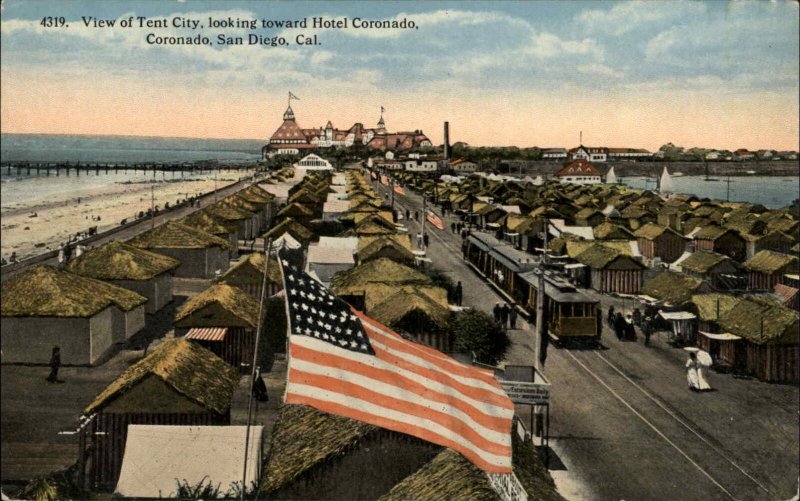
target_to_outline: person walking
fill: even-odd
[[[643,333],[644,337],[644,345],[648,347],[650,343],[650,339],[652,331],[651,318],[648,316],[643,319],[641,329]]]
[[[615,311],[614,307],[613,306],[609,306],[607,318],[607,322],[609,326],[613,328],[614,326],[614,322],[616,318]]]
[[[513,330],[517,329],[516,328],[516,323],[518,315],[517,309],[516,308],[516,304],[512,304],[510,308],[509,315],[510,328]]]
[[[422,247],[423,242],[422,233],[420,232],[421,233],[417,233],[416,237],[417,247],[421,249]]]
[[[459,280],[458,282],[455,289],[455,301],[457,306],[462,306],[463,296],[463,289],[462,284]]]
[[[419,221],[419,212],[417,211],[415,211],[414,215],[414,219],[415,221]]]
[[[411,210],[407,209],[405,211],[405,219],[407,222],[410,218],[410,211]]]
[[[51,358],[49,364],[51,371],[45,381],[52,383],[61,382],[58,378],[58,373],[61,365],[60,348],[59,346],[54,346],[52,349]]]
[[[456,233],[456,224],[455,222],[451,222],[451,226],[450,224],[451,229],[451,233]]]
[[[494,305],[493,312],[494,318],[497,323],[501,323],[501,312],[502,308],[499,302],[496,302],[495,307]]]
[[[426,249],[428,248],[429,244],[429,236],[427,232],[423,233],[423,242]]]
[[[613,326],[615,333],[616,337],[621,341],[623,340],[625,333],[625,321],[622,313],[616,313],[614,317]]]
[[[687,370],[687,380],[690,391],[705,391],[711,389],[702,372],[701,365],[697,358],[696,352],[691,351],[685,366]]]
[[[501,323],[504,329],[506,329],[508,324],[510,309],[508,304],[504,303],[501,309],[500,316]]]
[[[252,390],[252,394],[254,398],[261,402],[266,402],[269,400],[268,396],[267,387],[261,375],[260,366],[256,371],[255,378],[253,381]]]

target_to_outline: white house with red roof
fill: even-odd
[[[556,179],[563,183],[576,184],[596,184],[602,182],[602,173],[590,162],[583,159],[579,159],[568,164],[556,171],[554,175]]]
[[[581,145],[579,147],[570,149],[568,153],[571,160],[584,160],[594,162],[606,162],[608,159],[608,148],[602,147],[588,147]]]

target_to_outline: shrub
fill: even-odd
[[[454,351],[465,353],[474,353],[477,361],[485,364],[496,365],[504,356],[510,344],[508,337],[500,325],[490,316],[484,312],[473,310],[468,310],[454,315],[450,322],[450,328]]]

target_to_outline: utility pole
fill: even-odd
[[[245,438],[243,475],[241,489],[241,500],[244,501],[247,487],[246,481],[247,477],[247,464],[249,449],[250,433],[252,417],[253,395],[253,387],[255,383],[259,344],[261,331],[263,327],[263,321],[264,305],[266,294],[270,261],[270,256],[272,248],[272,239],[270,238],[267,243],[265,251],[265,268],[262,283],[262,288],[260,296],[259,314],[257,328],[253,350],[253,354],[248,403],[248,411]]]
[[[154,198],[154,187],[155,186],[151,185],[151,229],[153,229],[155,225],[154,220],[155,213]]]
[[[539,281],[537,295],[536,322],[536,334],[534,344],[534,367],[537,371],[541,369],[540,357],[542,340],[544,336],[548,335],[545,324],[544,314],[545,292],[545,276],[544,274],[547,257],[548,236],[549,224],[547,218],[544,218],[544,247],[542,256],[539,267]]]
[[[427,248],[424,244],[425,229],[427,216],[426,207],[426,197],[424,191],[422,193],[423,202],[422,217],[421,229],[422,227],[421,234],[423,241],[423,245],[426,251],[428,249]]]
[[[394,217],[395,199],[395,189],[394,191],[395,184],[395,180],[393,176],[391,179],[391,205],[393,217]]]
[[[214,199],[216,203],[218,197],[217,188],[217,175],[215,171],[214,178]]]

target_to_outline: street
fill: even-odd
[[[551,383],[550,447],[558,459],[550,465],[560,493],[568,499],[790,499],[798,491],[798,390],[797,386],[769,384],[711,372],[710,382],[715,391],[694,394],[687,388],[685,370],[686,352],[668,344],[663,332],[653,336],[649,347],[644,346],[641,334],[636,342],[620,342],[605,325],[600,349],[559,349],[551,344],[544,372]],[[427,223],[430,245],[426,252],[433,265],[463,285],[465,305],[489,312],[497,301],[508,301],[462,261],[459,236],[450,231],[450,223],[456,220],[447,215],[444,232]],[[523,321],[520,329],[508,331],[512,342],[505,363],[533,365],[533,332],[529,324]],[[395,208],[422,212],[422,198],[406,186],[406,196],[395,194]],[[631,301],[584,291],[601,302],[604,313],[609,306],[630,311]],[[420,223],[403,220],[412,235],[420,231]],[[381,194],[391,203],[390,188],[376,183]],[[517,413],[527,417],[527,409],[520,408]]]

